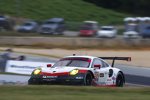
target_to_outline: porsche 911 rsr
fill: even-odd
[[[129,57],[102,57],[84,56],[79,56],[73,55],[75,56],[68,56],[61,59],[52,66],[50,65],[52,64],[48,64],[47,67],[36,68],[32,73],[30,79],[28,80],[28,84],[53,84],[78,85],[83,85],[90,86],[88,85],[101,86],[114,86],[121,87],[124,85],[125,81],[125,77],[123,73],[120,69],[112,67],[114,66],[115,59],[116,60],[124,60],[129,61],[132,59]],[[105,61],[103,60],[113,60],[113,61],[112,65],[110,65]]]

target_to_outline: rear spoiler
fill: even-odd
[[[115,60],[120,60],[131,61],[131,57],[98,57],[105,60],[113,60],[112,65],[113,68],[114,66]]]

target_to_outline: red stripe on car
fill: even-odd
[[[79,73],[87,73],[88,70],[79,70]]]

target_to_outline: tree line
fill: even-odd
[[[93,3],[98,6],[110,9],[116,10],[120,12],[130,13],[134,15],[145,16],[150,16],[150,12],[149,14],[150,8],[150,0],[83,0],[87,2]]]

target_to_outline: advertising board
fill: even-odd
[[[47,67],[47,64],[52,64],[53,66],[54,63],[49,62],[51,63],[47,62],[36,62],[26,61],[22,61],[8,60],[6,66],[5,72],[9,72],[13,73],[22,74],[30,75],[35,68],[40,67]]]

